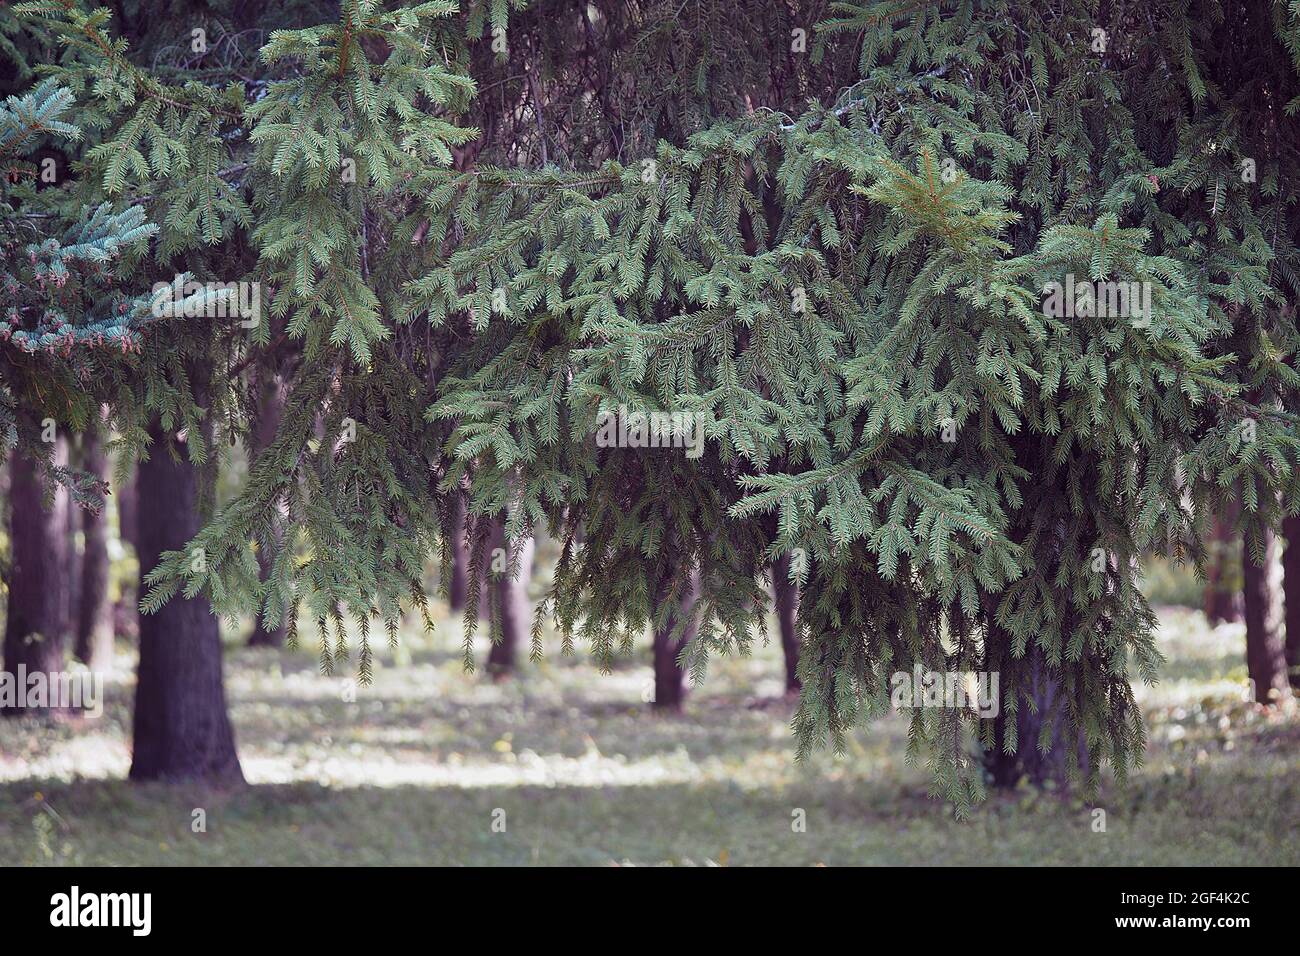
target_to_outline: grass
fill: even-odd
[[[927,794],[928,773],[904,763],[905,723],[888,718],[854,734],[847,754],[794,763],[778,648],[764,648],[754,658],[718,660],[681,717],[656,717],[641,700],[651,678],[648,659],[633,660],[602,676],[585,660],[552,656],[500,685],[461,670],[455,624],[445,625],[440,639],[378,655],[374,685],[346,701],[345,679],[319,676],[312,654],[228,648],[228,691],[243,765],[251,787],[229,792],[128,784],[130,666],[111,676],[104,717],[76,722],[0,721],[0,865],[74,863],[96,865],[612,864],[781,865],[911,864],[1300,865],[1300,717],[1293,704],[1268,713],[1246,702],[1241,628],[1207,629],[1200,613],[1171,608],[1162,614],[1161,647],[1169,661],[1160,684],[1140,690],[1150,735],[1147,761],[1122,788],[1109,780],[1096,804],[1024,790],[994,797],[963,822]],[[193,832],[194,810],[204,811],[207,832]],[[1096,808],[1105,809],[1106,832],[1093,830]],[[793,832],[792,819],[802,809],[807,832]]]

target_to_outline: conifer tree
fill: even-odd
[[[457,459],[474,462],[476,486],[525,487],[517,513],[543,509],[562,482],[583,491],[550,514],[570,530],[555,589],[560,623],[590,637],[598,655],[611,653],[653,616],[652,582],[669,547],[676,566],[702,569],[701,633],[681,654],[699,668],[704,650],[745,645],[744,596],[762,561],[799,547],[809,560],[801,617],[813,662],[796,725],[802,742],[833,738],[887,706],[887,676],[917,661],[934,670],[998,670],[1004,714],[977,731],[1000,756],[1051,756],[1052,776],[1096,778],[1107,758],[1122,771],[1144,742],[1126,671],[1154,678],[1153,617],[1137,589],[1133,561],[1155,548],[1194,553],[1208,515],[1238,479],[1247,487],[1243,518],[1254,540],[1279,517],[1278,490],[1295,506],[1293,375],[1269,341],[1292,341],[1290,316],[1270,304],[1293,292],[1294,231],[1275,177],[1293,164],[1283,104],[1295,82],[1295,16],[1276,4],[1255,7],[1226,46],[1192,14],[1168,13],[1153,27],[1143,7],[1078,5],[1050,18],[1029,4],[954,4],[898,10],[845,4],[823,27],[827,57],[848,36],[862,77],[799,115],[734,110],[675,147],[661,143],[649,166],[588,163],[574,173],[479,170],[430,189],[430,205],[446,209],[440,231],[466,232],[445,266],[412,286],[435,321],[467,311],[480,327],[466,377],[449,377],[434,414],[459,421]],[[705,416],[708,450],[691,466],[622,450],[600,454],[589,441],[600,411],[622,404],[641,410],[687,407]],[[982,792],[977,769],[963,755],[966,714],[916,712],[912,717],[914,751],[932,753],[940,790],[961,809]],[[1045,290],[1072,281],[1137,284],[1151,303],[1116,314],[1079,297],[1057,312]],[[1261,91],[1254,114],[1222,101],[1243,57],[1237,47],[1267,51],[1270,69],[1251,73]],[[1241,168],[1213,123],[1229,124],[1269,188],[1239,189],[1224,173]],[[770,511],[778,517],[775,541],[744,520]],[[1258,243],[1261,222],[1283,223],[1281,246]]]
[[[533,647],[552,616],[568,649],[583,639],[603,665],[650,634],[669,706],[679,702],[665,658],[701,680],[711,653],[743,651],[765,637],[766,574],[785,555],[798,588],[802,697],[793,723],[803,753],[891,708],[890,680],[900,671],[997,671],[1001,687],[997,719],[956,707],[911,709],[909,753],[930,760],[937,792],[962,813],[985,792],[984,751],[994,779],[1097,783],[1107,762],[1121,775],[1142,752],[1145,732],[1128,678],[1155,679],[1154,616],[1137,587],[1137,561],[1156,550],[1199,561],[1208,520],[1240,489],[1247,554],[1258,562],[1271,528],[1300,507],[1294,355],[1300,16],[1289,4],[1254,0],[1229,17],[1218,5],[1072,2],[794,3],[666,3],[402,4],[344,0],[336,22],[309,5],[281,10],[255,65],[159,75],[132,62],[101,11],[42,1],[23,6],[68,40],[78,59],[55,76],[102,112],[103,142],[88,153],[100,195],[147,191],[164,231],[159,252],[238,263],[272,290],[271,311],[302,351],[276,437],[254,461],[246,489],[153,573],[148,608],[201,594],[223,612],[316,623],[326,670],[345,657],[344,613],[355,618],[365,679],[371,618],[395,635],[402,607],[424,609],[423,561],[437,554],[450,581],[454,500],[466,488],[470,519],[504,514],[512,542],[545,528],[562,543],[554,584],[533,619]],[[227,371],[205,412],[224,428],[246,429],[238,383],[256,354],[281,347],[262,329],[216,349]],[[603,421],[656,414],[699,428],[698,452],[597,442]],[[483,567],[486,523],[472,519],[471,567]],[[466,653],[479,606],[471,572]],[[282,508],[293,533],[274,538]]]
[[[790,580],[791,563],[788,555],[782,555],[774,562],[772,572],[773,602],[777,618],[785,666],[785,681],[787,694],[795,694],[801,689],[801,683],[798,676],[799,650],[799,639],[797,617],[798,589]]]
[[[185,435],[186,460],[168,461],[165,469],[141,467],[141,476],[177,473],[177,482],[141,482],[145,503],[140,522],[143,541],[154,556],[166,546],[181,547],[198,525],[200,514],[184,515],[196,495],[183,493],[190,460],[209,460],[203,434],[204,412],[190,386],[205,364],[193,360],[212,346],[211,330],[185,321],[204,311],[213,297],[202,292],[176,310],[160,309],[141,256],[155,235],[162,244],[152,250],[166,258],[168,248],[183,248],[184,207],[171,209],[163,229],[147,221],[143,195],[124,196],[125,164],[141,155],[104,149],[100,134],[124,99],[132,102],[140,76],[118,76],[124,44],[107,41],[99,27],[107,18],[104,10],[86,17],[73,7],[36,5],[18,13],[55,13],[73,18],[71,24],[43,15],[18,51],[30,53],[61,31],[67,50],[45,80],[23,97],[10,98],[4,124],[15,132],[4,145],[18,155],[52,135],[77,144],[66,166],[56,165],[56,188],[14,190],[5,223],[14,233],[37,232],[44,237],[27,245],[27,265],[10,269],[5,279],[18,294],[5,337],[11,345],[4,369],[5,396],[22,412],[18,420],[39,418],[75,432],[98,426],[102,402],[112,410],[108,423],[130,455],[144,455],[150,441],[161,454],[174,454],[174,436]],[[136,779],[240,779],[221,690],[220,643],[207,602],[189,615],[181,606],[154,621],[142,644],[132,774]],[[66,485],[76,503],[98,513],[107,487],[102,476],[53,465],[44,469],[44,483]],[[183,190],[203,181],[186,168],[181,148],[170,152],[160,136],[153,137],[152,161],[177,177],[170,185]],[[82,107],[77,128],[62,120],[96,68],[108,112]],[[165,102],[180,126],[184,105],[153,80],[142,84],[154,105]],[[11,438],[22,448],[38,447],[21,426]],[[63,582],[75,582],[67,563],[56,572]],[[176,147],[192,132],[173,128]],[[205,750],[207,738],[227,744]],[[165,178],[147,185],[168,189]]]
[[[0,275],[7,297],[0,337],[0,433],[11,463],[10,538],[13,549],[4,645],[4,669],[10,673],[61,671],[78,625],[78,608],[74,605],[72,536],[74,503],[97,515],[103,506],[103,478],[69,467],[69,433],[90,423],[99,410],[94,397],[104,371],[138,348],[141,302],[116,287],[114,270],[124,267],[135,250],[155,231],[135,208],[116,212],[106,204],[80,208],[49,199],[57,190],[37,188],[57,180],[58,162],[47,144],[78,140],[81,131],[64,120],[73,102],[69,91],[48,80],[0,104],[0,161],[4,166],[4,189],[0,204]],[[39,163],[32,157],[44,147]]]
[[[285,398],[285,383],[277,366],[265,361],[253,371],[253,404],[249,452],[251,457],[258,455],[274,442],[283,410]],[[287,631],[287,622],[282,618],[276,626],[268,628],[259,615],[249,640],[250,646],[279,647],[283,645]],[[272,570],[273,552],[269,549],[259,549],[257,556],[260,582],[265,584]],[[283,526],[271,528],[271,533],[277,543],[283,540]],[[281,509],[281,521],[285,515]]]
[[[11,562],[7,574],[8,596],[3,647],[3,670],[25,685],[26,675],[55,673],[63,670],[68,649],[69,609],[66,569],[69,556],[66,526],[69,504],[67,490],[57,486],[50,495],[40,479],[38,466],[30,454],[16,448],[10,457],[10,481],[9,485]],[[25,712],[46,710],[45,705],[25,705],[13,700],[0,710],[2,716],[17,716]],[[49,458],[53,467],[66,467],[67,443],[61,438]]]
[[[491,618],[499,621],[500,627],[494,630],[493,640],[486,663],[487,672],[495,679],[507,678],[516,670],[519,651],[532,622],[532,606],[527,592],[531,579],[535,543],[532,537],[507,541],[504,518],[493,519],[488,543],[493,557],[486,578],[490,585]]]
[[[1285,633],[1285,654],[1289,683],[1294,691],[1300,688],[1300,517],[1290,516],[1283,522],[1283,534],[1285,538],[1285,549],[1283,553]]]
[[[1239,508],[1233,507],[1226,513],[1218,512],[1210,519],[1205,558],[1205,572],[1206,576],[1204,610],[1207,620],[1212,627],[1223,622],[1239,622],[1242,618],[1242,603],[1240,539],[1234,530]]]
[[[1270,529],[1264,531],[1264,551],[1261,559],[1250,558],[1244,562],[1244,614],[1246,629],[1246,663],[1255,701],[1264,705],[1276,703],[1288,690],[1286,654],[1283,630],[1283,585],[1278,536]]]
[[[94,671],[110,668],[114,651],[114,635],[111,604],[109,598],[109,569],[107,513],[101,510],[79,509],[83,544],[79,591],[76,607],[75,655]],[[100,425],[93,418],[81,438],[81,468],[94,480],[106,482],[109,475]]]

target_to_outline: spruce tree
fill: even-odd
[[[56,186],[67,159],[50,146],[78,141],[81,130],[66,121],[74,99],[68,90],[47,79],[0,104],[0,161],[3,165],[3,195],[0,199],[0,277],[7,296],[0,336],[0,434],[10,461],[10,540],[13,549],[3,655],[4,670],[12,674],[62,671],[79,625],[72,536],[75,504],[97,519],[103,507],[104,478],[69,466],[70,433],[91,425],[99,413],[96,397],[106,374],[139,347],[143,299],[130,296],[116,281],[154,230],[138,209],[113,210],[107,203],[92,207],[67,203]]]
[[[710,656],[765,640],[766,574],[786,557],[798,589],[802,695],[793,725],[803,753],[891,708],[890,682],[900,671],[992,671],[1001,675],[998,717],[948,707],[910,710],[910,755],[931,761],[936,791],[963,813],[993,779],[1097,783],[1107,762],[1122,776],[1145,742],[1129,678],[1156,679],[1155,618],[1137,586],[1137,561],[1156,550],[1198,562],[1208,521],[1240,489],[1247,552],[1257,562],[1282,515],[1300,509],[1294,356],[1300,16],[1284,3],[1255,0],[1228,16],[1217,5],[949,0],[914,4],[866,3],[688,3],[392,4],[344,0],[335,19],[309,3],[265,14],[276,25],[255,60],[155,70],[109,30],[106,12],[41,1],[21,7],[66,39],[75,56],[52,73],[96,111],[87,192],[100,199],[138,190],[164,231],[155,253],[265,282],[285,334],[226,335],[201,350],[225,369],[204,413],[223,429],[247,430],[246,370],[288,341],[302,350],[275,439],[254,459],[246,488],[185,546],[163,557],[146,606],[202,595],[221,611],[316,624],[326,670],[346,656],[343,615],[355,618],[365,680],[371,619],[395,636],[402,609],[424,610],[423,563],[435,555],[452,579],[451,527],[471,526],[466,658],[489,517],[504,513],[510,541],[545,529],[562,543],[554,584],[533,619],[533,647],[552,616],[568,651],[580,639],[605,666],[650,634],[667,688],[666,657],[701,680]],[[656,413],[700,429],[699,453],[597,441],[604,422]],[[146,374],[186,422],[200,423],[174,377]],[[470,521],[455,517],[463,488]]]
[[[102,671],[111,668],[114,651],[114,636],[112,610],[109,594],[108,516],[103,508],[98,510],[80,509],[80,517],[83,545],[78,598],[76,604],[75,655],[92,670]],[[100,426],[93,419],[81,437],[81,467],[92,479],[107,482],[108,468]]]

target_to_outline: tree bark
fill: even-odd
[[[1009,754],[1004,752],[1010,717],[1003,702],[1002,710],[995,719],[995,747],[985,752],[985,767],[994,786],[1001,789],[1014,788],[1022,778],[1040,789],[1051,783],[1063,791],[1068,785],[1069,742],[1064,731],[1065,717],[1063,709],[1052,712],[1061,692],[1060,683],[1051,673],[1041,649],[1032,643],[1025,651],[1029,683],[1029,695],[1037,706],[1033,709],[1022,693],[1017,699],[1016,726],[1016,752]],[[1086,776],[1088,769],[1083,740],[1074,742],[1080,774]],[[1051,726],[1048,750],[1039,751],[1039,738],[1049,721]]]
[[[286,397],[284,382],[273,370],[264,368],[259,371],[257,416],[252,430],[251,451],[253,456],[260,454],[273,442],[280,423]],[[248,645],[279,648],[284,644],[289,622],[282,616],[275,628],[267,629],[260,611],[255,620],[254,627]],[[271,573],[272,556],[267,549],[259,547],[257,554],[259,569],[259,580],[264,583]],[[277,546],[282,538],[282,530],[278,525],[274,535]]]
[[[69,497],[67,507],[63,509],[64,517],[64,539],[63,546],[64,562],[60,569],[63,589],[62,599],[65,603],[64,630],[71,651],[76,654],[76,638],[82,587],[83,562],[77,546],[77,539],[81,524],[83,508],[73,503]],[[69,441],[66,464],[72,469],[84,467],[79,452]]]
[[[699,596],[699,582],[697,572],[692,572],[689,582],[667,617],[664,627],[656,630],[653,636],[653,646],[655,693],[653,704],[656,710],[668,712],[681,711],[686,693],[686,673],[678,663],[678,658],[683,650],[694,638],[698,630],[698,624],[691,615]],[[692,619],[679,636],[673,636],[681,620],[688,617]],[[660,603],[667,598],[661,596]]]
[[[83,549],[81,567],[81,585],[78,604],[75,653],[77,657],[93,670],[105,670],[112,666],[114,632],[111,606],[108,595],[109,565],[107,546],[107,506],[96,514],[82,508]],[[107,464],[97,422],[82,435],[82,468],[103,481],[107,476]]]
[[[1208,623],[1212,627],[1224,622],[1233,623],[1242,621],[1243,611],[1242,595],[1239,588],[1240,576],[1240,539],[1233,529],[1237,509],[1235,505],[1225,512],[1216,512],[1213,518],[1206,565],[1205,612]]]
[[[117,519],[117,537],[120,542],[130,547],[130,554],[139,562],[139,544],[137,532],[138,498],[137,492],[136,469],[133,468],[124,480],[112,490]],[[140,614],[134,586],[124,589],[112,608],[114,635],[132,644],[138,639]]]
[[[448,600],[450,610],[457,612],[464,611],[467,599],[469,554],[467,544],[466,502],[462,495],[458,494],[453,497],[452,503],[451,526],[448,530],[452,560],[451,578],[448,584]]]
[[[4,640],[4,670],[19,680],[20,674],[47,673],[64,670],[65,639],[70,623],[66,570],[69,554],[67,530],[70,501],[66,488],[56,488],[48,509],[45,504],[45,490],[35,461],[16,450],[11,456],[10,496],[11,514],[10,524],[11,562],[8,584],[8,602]],[[5,717],[50,710],[46,707],[16,706],[0,708]],[[53,455],[55,464],[67,465],[67,441],[61,437],[56,440]]]
[[[178,593],[154,614],[141,614],[139,667],[135,701],[134,749],[130,775],[131,780],[196,781],[219,785],[243,782],[228,714],[222,674],[222,648],[217,620],[203,598],[186,599]],[[140,500],[141,594],[146,593],[142,577],[157,564],[162,551],[183,549],[198,529],[196,472],[185,453],[155,421],[151,427],[150,460],[140,463],[137,477]],[[182,457],[173,461],[173,449]]]
[[[797,673],[799,658],[799,644],[797,626],[798,586],[789,581],[790,559],[789,554],[784,554],[774,562],[772,574],[774,601],[778,621],[785,664],[786,692],[791,695],[800,693],[801,683]]]
[[[1300,691],[1300,516],[1285,519],[1283,526],[1283,531],[1286,541],[1284,560],[1285,628],[1286,632],[1285,653],[1291,687]]]
[[[495,679],[504,679],[516,670],[519,647],[523,644],[530,627],[532,608],[527,592],[531,577],[535,545],[532,536],[516,542],[505,541],[504,518],[498,518],[494,522],[490,543],[488,580],[500,612],[500,641],[492,643],[487,662],[487,671]],[[517,557],[519,574],[512,576],[510,570]],[[492,567],[492,562],[497,562],[501,570]]]
[[[119,539],[130,545],[138,558],[139,552],[138,527],[138,517],[139,509],[136,470],[133,470],[116,491]]]
[[[1257,564],[1248,553],[1243,556],[1243,591],[1246,628],[1246,653],[1248,674],[1252,682],[1255,701],[1261,704],[1276,703],[1287,690],[1285,646],[1282,633],[1283,618],[1281,569],[1277,536],[1269,529],[1264,532],[1265,552],[1262,564]]]

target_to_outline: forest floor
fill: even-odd
[[[821,753],[796,764],[777,646],[761,647],[753,658],[717,660],[680,717],[657,717],[643,701],[652,674],[646,656],[601,675],[582,654],[565,659],[554,646],[541,664],[523,663],[519,677],[499,684],[462,670],[456,621],[444,624],[439,639],[377,654],[374,684],[349,701],[344,677],[320,677],[311,650],[276,652],[227,645],[227,686],[242,764],[251,787],[227,792],[127,784],[132,667],[127,653],[109,683],[103,717],[50,725],[30,719],[0,721],[0,864],[578,864],[796,865],[903,864],[1300,865],[1300,716],[1293,703],[1271,715],[1244,701],[1245,675],[1241,627],[1209,630],[1198,612],[1162,611],[1161,647],[1167,659],[1158,685],[1138,689],[1150,732],[1146,761],[1123,786],[1109,779],[1096,803],[1025,791],[993,796],[960,823],[946,804],[927,795],[928,771],[905,763],[906,722],[892,717],[856,732],[843,756]],[[207,831],[194,833],[195,810],[203,810]],[[1096,808],[1105,809],[1105,831],[1096,830]]]

